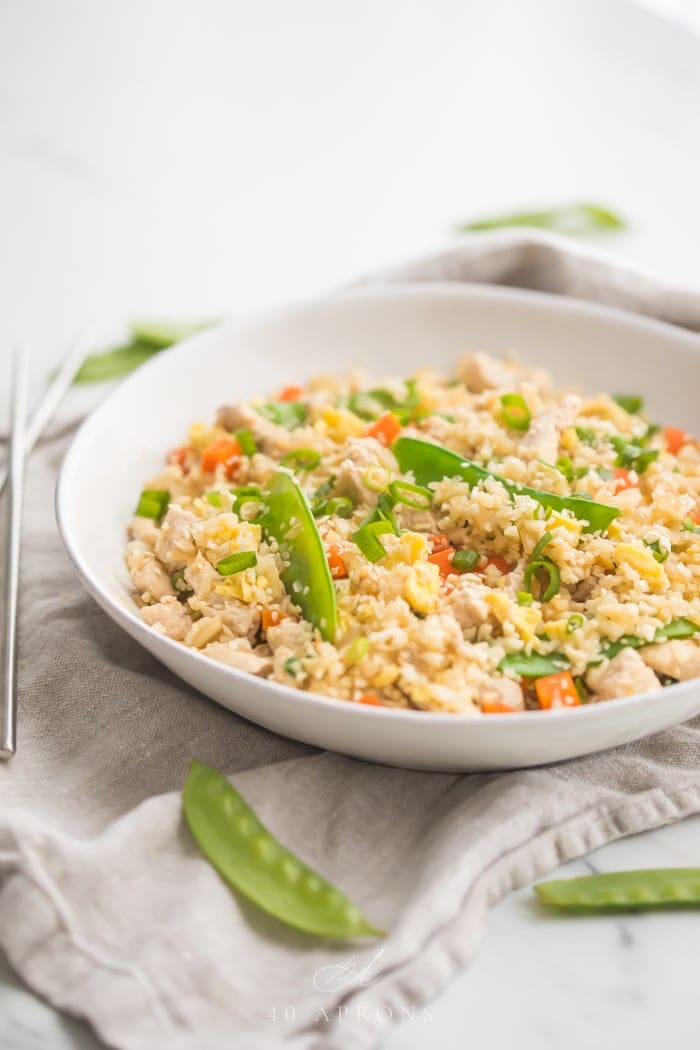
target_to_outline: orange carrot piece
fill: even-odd
[[[638,487],[638,476],[635,471],[631,471],[625,468],[620,467],[615,469],[614,474],[614,492],[617,493],[633,487]]]
[[[275,609],[266,609],[268,608],[262,610],[261,619],[261,625],[263,632],[267,632],[272,627],[277,625],[283,620],[289,618],[287,614]]]
[[[487,558],[483,566],[479,567],[474,570],[479,573],[484,574],[486,570],[489,566],[494,566],[502,574],[507,574],[511,572],[511,568],[508,562],[503,558],[499,556],[492,556]]]
[[[446,548],[436,551],[428,556],[429,562],[438,566],[441,577],[445,578],[451,574],[457,572],[451,567],[452,559],[455,553],[455,548],[451,546],[447,546]]]
[[[401,430],[401,422],[395,414],[387,411],[366,429],[366,436],[374,437],[384,445],[388,446],[392,444],[398,436]]]
[[[329,546],[327,553],[327,557],[332,579],[339,579],[347,577],[348,574],[346,566],[336,546]]]
[[[669,426],[664,428],[663,434],[667,450],[675,456],[680,450],[690,439],[688,434],[683,430],[679,428]]]
[[[433,554],[437,553],[446,549],[450,546],[449,540],[446,534],[442,533],[429,535],[428,540]]]
[[[237,470],[241,460],[242,454],[241,446],[236,438],[218,438],[203,450],[201,463],[203,471],[212,472],[220,465],[224,465],[226,477],[230,480]]]
[[[178,464],[185,474],[189,468],[188,461],[191,449],[185,445],[171,450],[166,457],[166,462],[169,464]]]
[[[283,402],[292,402],[300,400],[306,392],[303,387],[296,385],[290,385],[283,388],[278,395],[278,401]]]
[[[538,701],[542,709],[550,709],[562,707],[571,707],[580,705],[581,701],[572,676],[569,671],[562,671],[536,679],[534,684]]]
[[[497,702],[486,702],[481,704],[481,712],[485,714],[495,714],[516,713],[517,710],[505,704]]]
[[[370,706],[384,706],[383,701],[379,699],[379,698],[372,694],[365,694],[359,699],[359,703]]]

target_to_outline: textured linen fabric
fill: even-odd
[[[0,945],[24,980],[56,1006],[89,1019],[105,1042],[121,1050],[220,1050],[287,1046],[292,1050],[372,1047],[392,1019],[415,1015],[476,952],[488,909],[505,893],[612,839],[672,822],[700,810],[700,719],[610,752],[536,770],[466,775],[415,772],[366,764],[285,740],[246,722],[192,691],[119,630],[83,591],[61,547],[51,513],[55,478],[66,437],[43,443],[29,464],[22,581],[19,751],[14,761],[0,766]],[[192,756],[226,769],[274,833],[344,890],[388,935],[385,941],[357,946],[327,943],[288,930],[231,893],[199,853],[182,823],[178,790]],[[555,290],[616,303],[700,329],[700,297],[662,286],[648,276],[616,267],[557,237],[526,232],[471,237],[451,252],[372,278],[478,280]]]

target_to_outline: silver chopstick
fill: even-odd
[[[7,505],[6,561],[5,566],[3,652],[0,737],[0,758],[10,758],[16,750],[17,692],[17,631],[21,528],[26,448],[27,375],[28,371],[26,351],[22,347],[15,352],[12,380],[10,440],[8,459],[9,487]]]
[[[40,401],[31,420],[27,425],[25,437],[25,455],[30,453],[53,415],[58,405],[70,387],[77,373],[93,345],[89,335],[77,339],[70,349]],[[3,467],[0,471],[0,495],[3,491],[9,471]]]

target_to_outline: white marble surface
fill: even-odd
[[[632,231],[605,246],[684,282],[700,284],[700,208],[700,42],[685,31],[614,0],[266,0],[127,0],[97,4],[92,0],[29,0],[0,6],[0,132],[4,146],[0,175],[0,356],[20,336],[30,338],[37,390],[68,337],[90,321],[108,333],[134,314],[217,316],[256,309],[335,286],[373,267],[437,247],[459,218],[514,205],[584,197],[605,200],[629,215]],[[698,1045],[693,1013],[700,915],[678,914],[583,920],[544,916],[524,889],[495,908],[477,961],[432,1006],[432,1020],[405,1024],[387,1036],[389,1050],[462,1049],[468,1041],[533,1050]],[[91,1050],[98,1045],[84,1024],[62,1017],[38,1000],[0,963],[0,1049],[5,1050]],[[700,818],[607,847],[565,871],[699,863]],[[697,0],[667,0],[672,16],[700,26]]]

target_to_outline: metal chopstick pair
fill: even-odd
[[[28,367],[26,351],[22,348],[16,351],[12,376],[10,438],[7,468],[0,471],[0,493],[9,481],[6,517],[7,529],[3,601],[4,605],[3,640],[2,689],[0,697],[0,759],[10,759],[16,752],[17,707],[17,640],[21,530],[25,463],[28,456],[72,382],[88,351],[89,343],[81,338],[70,350],[41,400],[31,421],[27,423],[27,381]]]

